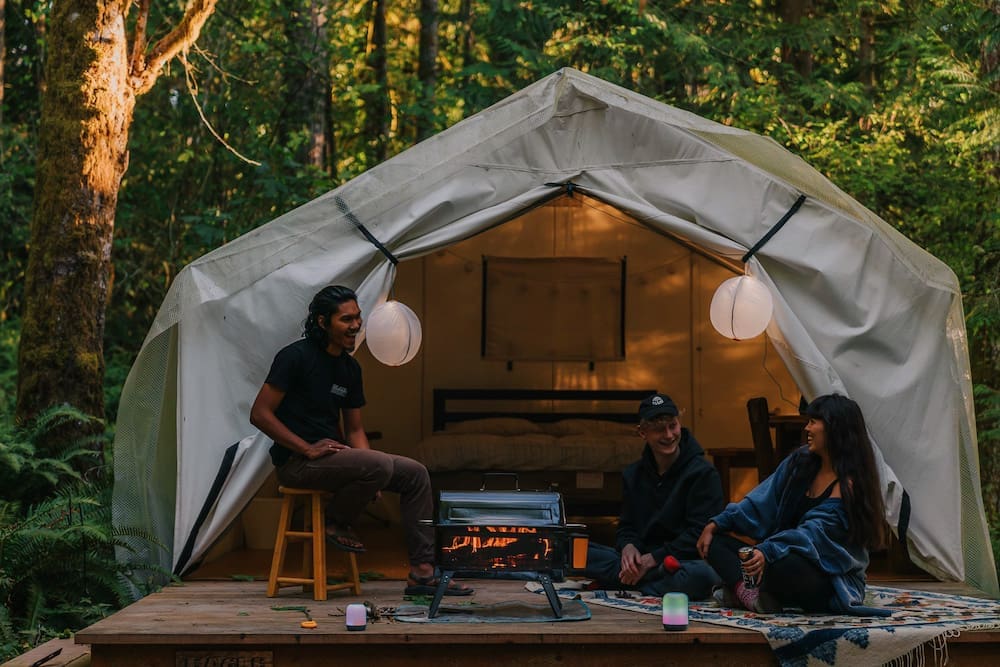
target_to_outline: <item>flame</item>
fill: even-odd
[[[513,526],[466,526],[466,534],[453,536],[451,546],[442,546],[442,551],[447,553],[464,551],[474,553],[486,550],[492,568],[513,568],[524,567],[529,563],[539,561],[551,555],[554,550],[554,541],[550,538],[532,539],[526,536],[539,533],[537,528]],[[495,555],[490,554],[489,550],[496,551]],[[481,531],[489,535],[480,535]]]
[[[517,542],[519,538],[514,537],[510,538],[494,537],[483,538],[475,536],[454,536],[451,547],[445,547],[445,551],[452,551],[469,548],[474,552],[486,548],[505,548]]]

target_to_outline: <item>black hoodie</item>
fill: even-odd
[[[708,521],[723,509],[724,503],[720,476],[714,466],[705,459],[703,450],[687,428],[682,428],[679,456],[662,477],[658,472],[656,461],[648,444],[644,448],[641,459],[629,465],[623,472],[623,501],[617,536],[617,548],[620,552],[629,544],[636,546],[641,553],[651,553],[658,564],[669,554],[680,560],[700,559],[696,547],[697,540]]]

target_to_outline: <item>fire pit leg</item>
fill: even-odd
[[[554,614],[556,618],[562,618],[562,605],[557,595],[552,582],[551,576],[546,573],[539,573],[539,578]]]
[[[436,615],[443,597],[448,588],[454,574],[454,571],[443,571],[440,576],[438,586],[428,612],[428,618],[434,618]]]

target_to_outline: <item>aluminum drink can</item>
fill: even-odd
[[[757,587],[758,583],[756,578],[750,575],[748,575],[743,567],[743,563],[750,559],[753,555],[754,547],[749,546],[739,547],[738,556],[741,563],[741,569],[744,585],[749,588],[753,588]]]

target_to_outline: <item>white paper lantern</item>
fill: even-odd
[[[710,308],[710,318],[714,328],[723,336],[736,340],[743,340],[755,337],[765,330],[771,318],[773,306],[772,297],[766,285],[751,276],[744,275],[725,280],[714,293]]]
[[[377,360],[389,366],[399,366],[412,360],[419,350],[422,339],[422,331],[418,317],[409,307],[397,301],[389,300],[375,307],[368,316],[366,327],[366,340],[370,351]]]

